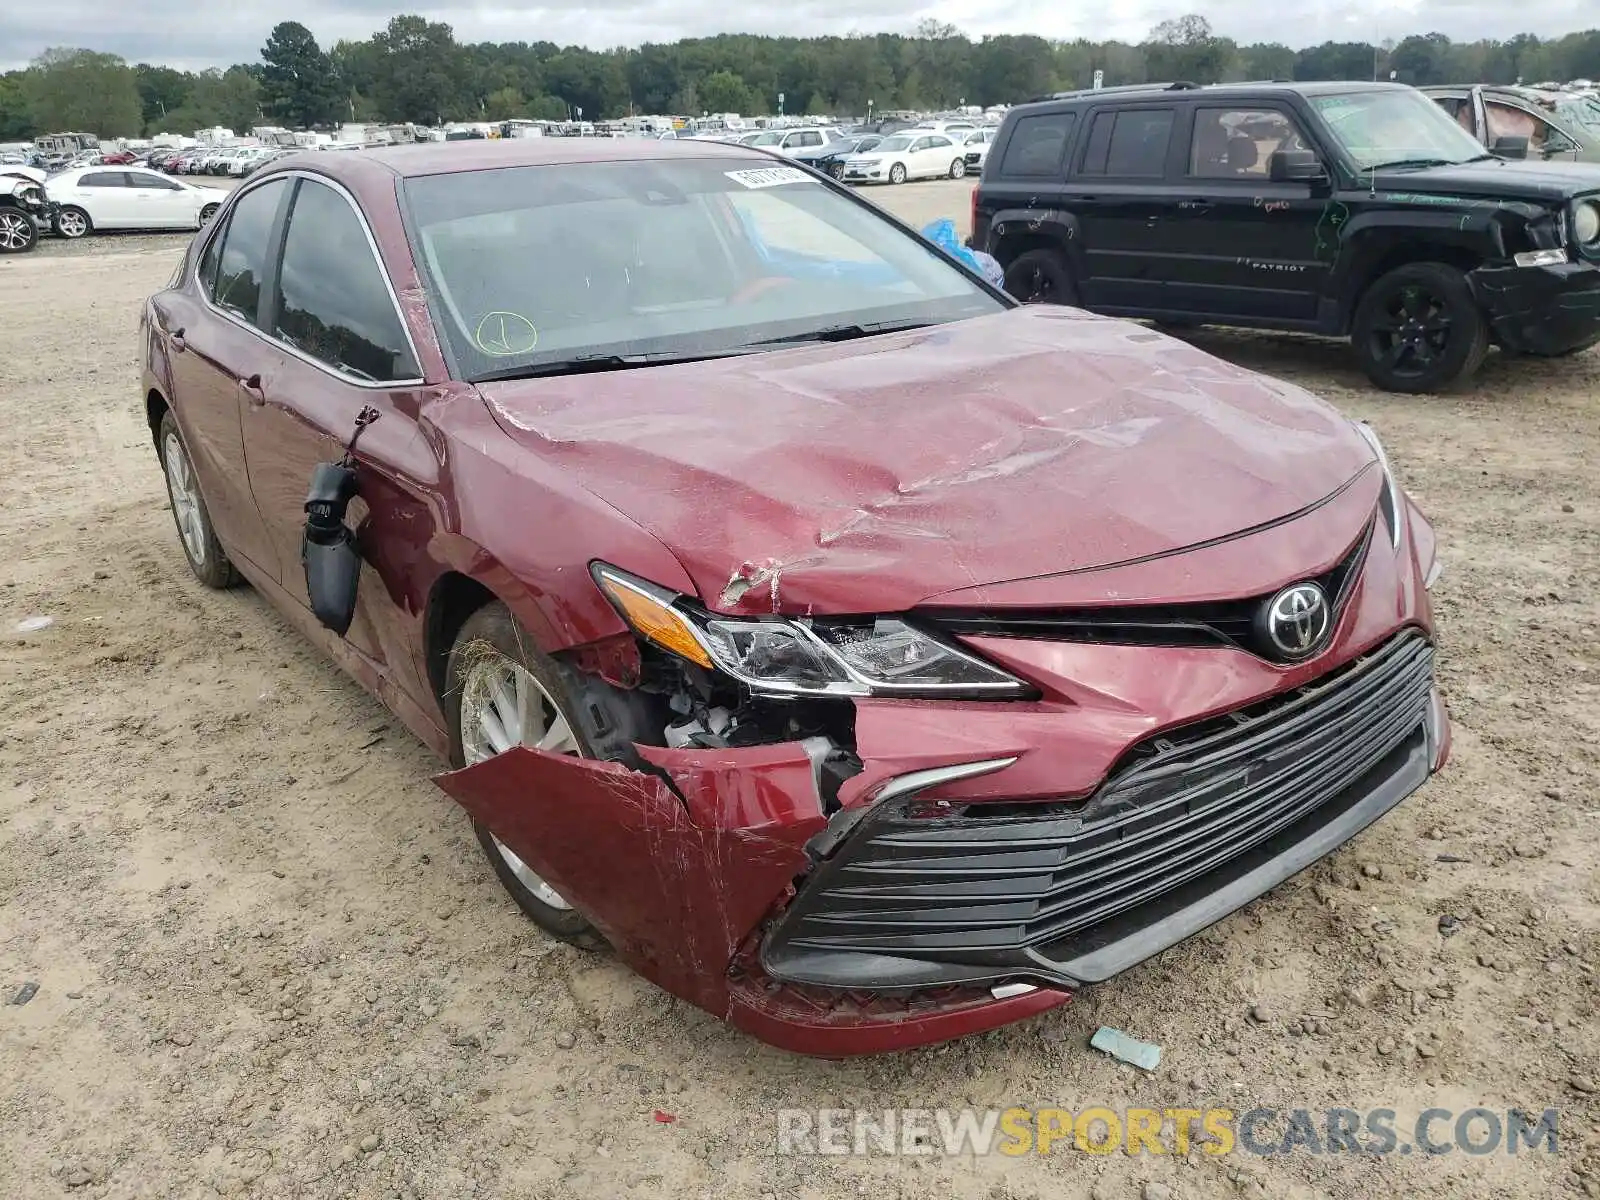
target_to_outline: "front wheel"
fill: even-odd
[[[953,180],[957,180],[963,178],[966,173],[966,165],[963,157],[953,160],[948,172],[948,177]]]
[[[1071,305],[1077,302],[1076,288],[1069,269],[1061,254],[1055,250],[1040,248],[1026,251],[1018,256],[1004,269],[1004,289],[1016,299],[1025,303],[1049,303]]]
[[[92,222],[86,211],[74,206],[67,206],[58,211],[54,221],[54,227],[57,234],[65,239],[78,239],[92,232]]]
[[[575,682],[566,677],[569,670],[540,653],[503,603],[494,602],[478,610],[464,623],[449,656],[444,704],[452,741],[452,762],[461,767],[473,766],[519,745],[559,754],[594,759],[600,735],[587,724],[587,709],[569,698]],[[475,834],[498,879],[525,914],[554,937],[588,949],[602,949],[606,942],[586,917],[487,827],[474,819]]]
[[[892,184],[902,184],[906,181],[907,175],[907,171],[905,165],[901,163],[896,163],[891,166],[888,176],[888,181]]]
[[[38,239],[38,230],[30,216],[24,212],[13,208],[0,208],[0,254],[22,253],[33,249]]]
[[[1385,274],[1369,287],[1358,304],[1352,326],[1352,344],[1361,367],[1372,381],[1385,390],[1406,393],[1438,392],[1476,373],[1489,347],[1489,329],[1463,273],[1451,265],[1427,262],[1407,264]]]

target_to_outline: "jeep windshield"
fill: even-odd
[[[1310,102],[1359,170],[1417,168],[1465,163],[1489,157],[1480,143],[1432,100],[1421,93],[1410,89],[1339,93],[1310,97]]]
[[[771,349],[780,346],[948,322],[1000,311],[1007,306],[932,245],[796,166],[732,156],[519,167],[409,178],[403,183],[410,236],[436,321],[463,376],[473,380],[607,368],[642,366]]]

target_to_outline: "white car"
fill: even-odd
[[[957,180],[966,174],[965,150],[947,135],[917,130],[906,130],[883,139],[871,152],[846,158],[842,179],[846,182],[885,182],[897,184],[913,178],[946,177]]]
[[[833,131],[812,127],[803,128],[765,130],[754,136],[740,139],[741,143],[775,152],[790,158],[799,152],[818,149],[833,139]]]
[[[990,127],[976,130],[966,135],[962,141],[962,146],[967,173],[980,172],[997,132],[997,128]]]
[[[60,206],[54,220],[57,234],[73,240],[97,230],[124,229],[198,229],[211,219],[227,196],[228,190],[189,184],[149,170],[130,167],[93,167],[66,171],[49,179],[45,186],[48,198]]]

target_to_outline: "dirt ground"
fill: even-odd
[[[56,244],[0,263],[0,872],[0,1179],[9,1195],[344,1197],[955,1197],[959,1198],[1600,1195],[1600,991],[1600,486],[1600,351],[1564,362],[1491,361],[1469,392],[1411,399],[1375,393],[1330,342],[1203,331],[1194,339],[1211,351],[1312,388],[1381,431],[1404,481],[1437,523],[1446,567],[1436,595],[1457,750],[1450,769],[1346,849],[1205,934],[1034,1022],[928,1051],[841,1063],[776,1053],[663,994],[611,960],[552,943],[521,917],[493,879],[461,814],[428,780],[439,765],[375,702],[313,652],[251,591],[206,592],[186,570],[139,403],[137,306],[173,272],[184,238],[129,236]],[[774,1154],[777,1108],[967,1106],[1327,1107],[1561,1109],[1559,1155],[1091,1157],[832,1158]],[[934,183],[873,194],[917,223],[944,214],[965,222],[968,186]],[[1144,1077],[1085,1046],[1101,1022],[1165,1046],[1160,1070]]]

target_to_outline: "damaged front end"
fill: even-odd
[[[1209,926],[1347,841],[1419,787],[1447,759],[1448,725],[1435,683],[1425,579],[1432,573],[1401,538],[1371,523],[1316,576],[1333,607],[1325,651],[1314,660],[1265,654],[1250,621],[1266,609],[1258,598],[1175,613],[1135,607],[1107,613],[991,615],[932,610],[900,618],[730,618],[602,564],[593,577],[633,632],[636,657],[587,652],[653,714],[622,763],[582,760],[520,747],[439,778],[440,785],[586,915],[627,963],[662,987],[778,1047],[830,1056],[893,1050],[980,1032],[1066,1003],[1080,986],[1104,980]],[[1432,547],[1424,520],[1411,513],[1415,546]],[[1400,513],[1381,506],[1374,521],[1405,529]]]
[[[1467,275],[1474,297],[1489,321],[1496,343],[1508,351],[1554,357],[1593,344],[1600,335],[1600,196],[1577,198],[1565,207],[1539,210],[1507,229],[1504,220],[1492,227],[1505,253],[1498,263],[1478,267]],[[1504,207],[1490,216],[1503,217]]]

